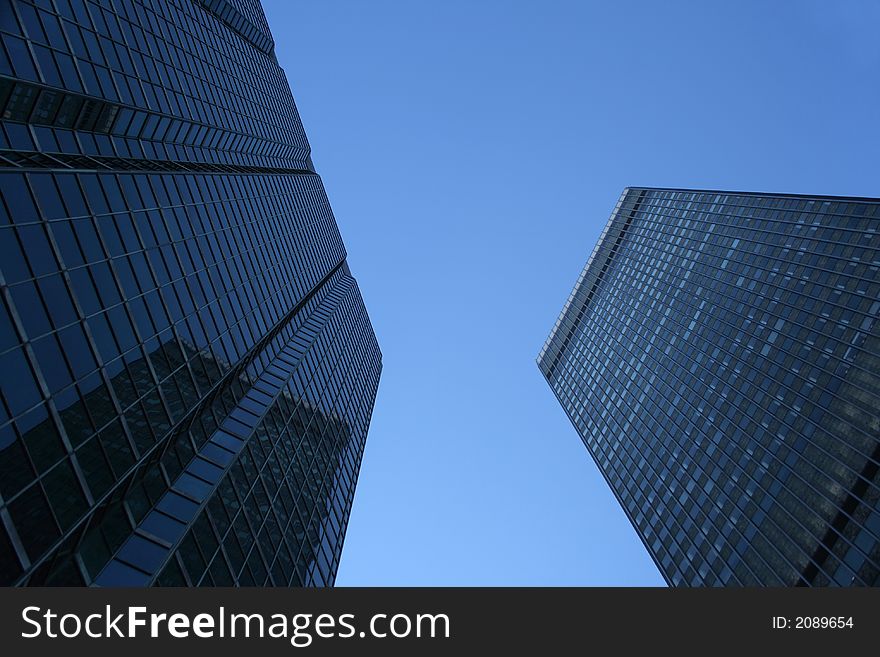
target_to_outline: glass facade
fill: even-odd
[[[539,357],[538,365],[667,582],[673,585],[880,585],[880,228],[880,200],[728,192],[626,188]]]
[[[0,0],[0,427],[0,585],[333,585],[381,369],[381,355],[333,217],[260,5],[256,0]]]

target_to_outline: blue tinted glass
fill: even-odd
[[[24,175],[11,165],[0,170],[3,279],[10,288],[8,315],[0,315],[1,426],[15,428],[0,466],[17,468],[2,491],[14,531],[35,533],[26,546],[29,556],[1,569],[19,584],[124,583],[316,585],[333,582],[348,514],[381,366],[381,356],[322,186],[258,2],[242,0],[215,6],[117,0],[112,6],[65,1],[32,3],[12,0],[24,14],[30,45],[18,37],[17,19],[0,36],[0,68],[14,77],[0,86],[5,122],[0,148],[9,164],[32,152]],[[48,509],[38,524],[24,516],[27,496],[39,493]],[[183,543],[165,554],[135,536],[163,535]],[[174,486],[210,503],[215,525],[189,500],[168,491]],[[239,438],[216,433],[234,415]],[[205,61],[225,63],[220,79]]]

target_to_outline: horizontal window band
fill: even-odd
[[[228,150],[234,152],[253,152],[255,141],[268,146],[274,151],[267,156],[282,157],[301,155],[305,150],[302,146],[239,131],[133,105],[118,103],[33,82],[19,80],[0,74],[0,119],[20,123],[110,135],[122,138],[155,141],[185,146]]]
[[[121,106],[95,98],[45,86],[3,77],[0,81],[0,115],[5,120],[109,134]]]
[[[314,171],[303,169],[226,164],[204,162],[156,160],[102,156],[92,156],[57,153],[49,154],[45,153],[16,151],[0,149],[0,170],[5,168],[21,170],[38,169],[48,169],[66,171],[90,171],[153,172],[231,174],[239,173],[250,174],[276,174],[317,175]]]

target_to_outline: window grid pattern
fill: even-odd
[[[115,0],[108,2],[57,0],[57,12],[20,0],[0,0],[0,99],[5,103],[0,149],[175,160],[210,161],[232,164],[310,169],[309,146],[284,75],[273,55],[261,51],[225,25],[219,16],[200,3],[189,0]]]
[[[272,536],[251,536],[245,546],[265,555],[281,549],[279,529],[264,502],[269,499],[265,490],[276,492],[284,486],[289,499],[297,500],[302,515],[307,519],[327,501],[327,511],[336,513],[334,532],[321,541],[317,527],[308,526],[310,543],[301,547],[299,566],[305,573],[318,568],[320,576],[303,577],[294,583],[324,585],[333,581],[328,567],[334,563],[333,546],[342,539],[340,519],[354,491],[354,479],[347,475],[356,467],[362,439],[352,441],[342,417],[359,419],[352,426],[364,422],[355,408],[338,408],[338,404],[353,403],[343,389],[347,382],[364,374],[351,369],[357,365],[343,349],[359,344],[350,338],[367,339],[365,317],[352,277],[343,274],[325,299],[249,387],[225,420],[200,447],[185,437],[186,445],[175,445],[177,463],[196,452],[184,469],[167,460],[163,463],[171,485],[96,580],[139,586],[150,582],[187,526],[193,526],[177,551],[187,567],[188,583],[230,583],[234,581],[264,584],[266,578],[254,578],[238,564],[234,579],[218,564],[213,577],[204,578],[197,565],[209,561],[218,544],[205,519],[195,519],[194,512],[211,502],[216,527],[228,529],[236,508],[242,508],[234,492],[252,490],[253,474],[260,466],[262,486],[244,497],[247,514],[239,526],[260,528],[261,523],[273,528]],[[317,394],[303,383],[304,372],[316,363],[320,373],[312,376],[312,386],[323,386]],[[335,508],[330,506],[335,476],[344,482]],[[227,554],[240,556],[243,552],[234,534],[228,540]],[[344,322],[343,333],[325,325],[331,319]],[[326,370],[345,356],[344,371]],[[347,459],[336,464],[332,457],[345,449]],[[289,577],[279,580],[276,573],[275,583],[290,585]],[[316,558],[322,542],[326,555]],[[231,498],[232,512],[222,501]],[[220,480],[226,468],[226,481]],[[228,576],[219,580],[220,571]],[[160,581],[169,582],[166,574]]]
[[[381,356],[319,175],[312,170],[308,146],[285,78],[275,59],[261,7],[254,0],[115,0],[92,2],[0,0],[0,315],[0,582],[19,585],[210,583],[332,585],[381,369]],[[218,507],[229,486],[248,511],[244,521],[223,506],[231,522],[246,522],[258,544],[239,547],[246,562],[239,564],[231,541],[215,556],[206,537],[227,538]],[[244,416],[253,431],[237,435],[238,451],[217,441]],[[255,464],[263,489],[251,494],[254,483],[248,464]],[[197,573],[191,559],[204,558],[212,570]],[[267,400],[269,379],[280,385],[272,403]],[[262,494],[271,498],[271,522],[250,512],[270,513]]]
[[[664,576],[674,585],[875,585],[880,583],[880,490],[878,486],[880,382],[880,205],[877,201],[676,190],[629,189],[624,192],[597,248],[605,256],[591,260],[540,356],[538,364]]]

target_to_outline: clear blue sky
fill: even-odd
[[[623,187],[640,185],[880,196],[880,1],[816,0],[709,2],[414,0],[262,0],[290,83],[384,355],[384,369],[337,581],[338,585],[660,585],[661,578],[535,365],[535,358]]]

